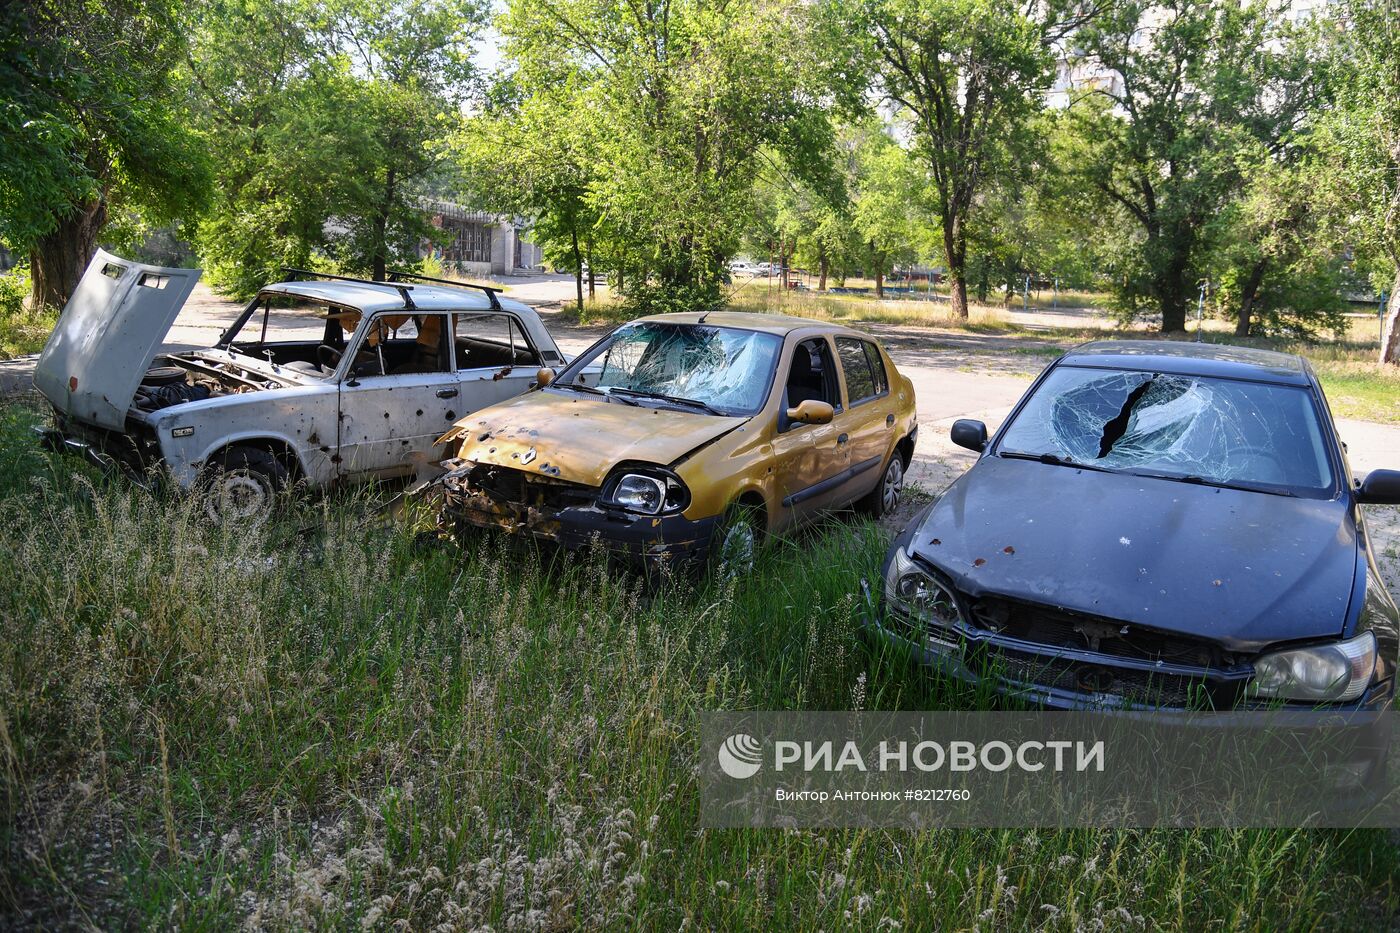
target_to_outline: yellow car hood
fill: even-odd
[[[615,465],[626,460],[668,465],[748,421],[747,417],[723,417],[664,408],[633,406],[587,395],[544,391],[534,391],[479,411],[459,421],[442,441],[461,440],[460,458],[536,472],[597,488]]]

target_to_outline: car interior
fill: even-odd
[[[785,387],[784,411],[808,400],[825,401],[839,411],[840,401],[835,370],[829,349],[826,341],[814,338],[802,342],[795,348]]]

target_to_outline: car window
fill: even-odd
[[[443,338],[447,324],[445,314],[409,314],[396,312],[376,316],[365,330],[357,347],[351,367],[351,374],[358,378],[450,372],[450,359]]]
[[[869,361],[866,342],[857,338],[845,337],[836,337],[836,343],[844,376],[849,404],[854,405],[871,399],[879,394]]]
[[[659,403],[700,410],[702,405],[725,414],[753,415],[768,399],[782,342],[779,336],[745,329],[701,324],[678,324],[648,321],[623,325],[567,367],[556,381],[559,386],[573,385],[585,368],[596,367],[599,372],[595,380],[590,373],[589,384],[628,397],[649,396]]]
[[[879,349],[874,343],[867,341],[862,341],[871,370],[874,387],[874,394],[878,396],[886,394],[889,390],[888,380],[882,355]]]
[[[497,312],[483,313],[472,312],[454,314],[457,363],[458,369],[497,368],[507,366],[540,366],[542,361],[526,337],[517,319],[511,314]]]
[[[827,343],[824,339],[815,338],[801,342],[794,350],[786,383],[787,407],[792,408],[807,400],[825,401],[839,410],[841,404],[837,387],[834,365]]]
[[[1304,387],[1182,375],[1060,366],[1044,379],[1008,428],[998,446],[998,454],[1047,455],[1096,468],[1316,496],[1331,494],[1334,480],[1327,448],[1310,389]]]

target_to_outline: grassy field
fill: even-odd
[[[193,501],[153,496],[38,452],[25,431],[37,415],[13,405],[0,415],[0,542],[9,582],[0,592],[0,808],[0,926],[349,928],[642,929],[1372,928],[1400,919],[1400,855],[1381,832],[981,831],[698,831],[695,718],[704,709],[938,709],[988,706],[986,695],[929,677],[866,648],[855,630],[859,579],[875,573],[886,535],[869,523],[841,519],[766,549],[755,576],[736,585],[677,586],[654,597],[592,560],[546,563],[482,539],[468,549],[423,544],[410,524],[377,521],[365,496],[301,505],[261,532],[209,531]]]

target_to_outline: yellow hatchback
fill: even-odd
[[[442,440],[458,444],[455,458],[444,462],[442,519],[451,530],[490,526],[579,548],[593,542],[648,563],[712,559],[737,572],[750,566],[759,537],[788,529],[824,511],[857,506],[878,517],[896,508],[917,431],[914,390],[880,345],[868,335],[832,324],[765,314],[716,312],[652,316],[621,325],[559,372],[540,369],[537,390],[479,411],[460,421]]]

